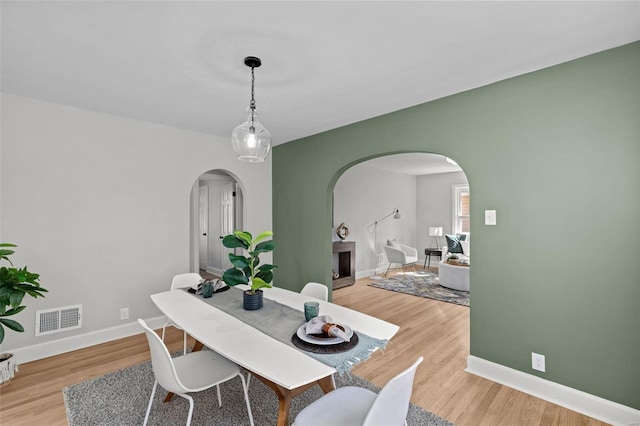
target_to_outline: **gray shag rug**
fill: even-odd
[[[154,377],[150,362],[146,362],[113,373],[64,388],[63,393],[69,426],[122,425],[142,425],[154,381]],[[240,379],[235,378],[220,385],[222,400],[222,407],[218,406],[215,388],[193,394],[194,401],[193,426],[208,425],[226,426],[249,425],[249,420],[243,395]],[[274,392],[257,379],[252,378],[249,389],[249,394],[255,426],[275,425],[277,420],[278,400]],[[185,425],[188,413],[188,400],[175,395],[169,403],[162,403],[167,391],[158,386],[150,414],[149,425]],[[408,425],[424,425],[443,426],[452,424],[441,418],[412,404],[408,416]],[[292,423],[299,411],[313,401],[322,396],[319,386],[315,386],[292,400],[290,422]],[[338,387],[349,385],[360,386],[376,392],[380,389],[361,378],[353,375],[336,376],[336,383]]]
[[[455,290],[440,286],[438,274],[432,272],[422,271],[417,272],[408,272],[403,275],[399,275],[389,278],[384,278],[372,281],[369,286],[436,300],[466,306],[470,306],[469,292]]]

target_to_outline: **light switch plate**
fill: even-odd
[[[496,225],[496,210],[485,210],[485,225]]]

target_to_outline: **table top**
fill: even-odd
[[[294,389],[335,373],[335,369],[312,358],[304,353],[261,332],[230,315],[181,290],[174,290],[151,295],[152,301],[171,321],[203,344],[251,371],[287,389]],[[380,339],[391,339],[400,328],[396,325],[329,302],[320,301],[320,313],[329,315],[337,322],[347,324],[356,330]],[[263,289],[265,297],[301,311],[305,301],[318,300],[289,290],[274,287]]]
[[[438,248],[425,248],[425,255],[434,254],[441,255],[442,253],[442,249]]]

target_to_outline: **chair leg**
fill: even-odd
[[[183,354],[186,355],[187,353],[187,335],[186,331],[184,332],[183,333]]]
[[[219,406],[220,408],[222,405],[221,400],[221,396],[220,389],[219,385],[216,385],[217,395]]]
[[[165,332],[166,328],[168,325],[169,324],[165,324],[163,327],[161,336],[161,340],[164,341]]]
[[[194,406],[194,402],[192,397],[186,394],[177,394],[188,400],[190,405],[189,410],[186,426],[190,426],[190,425],[192,418],[193,410]]]
[[[248,393],[248,385],[245,380],[244,376],[240,373],[238,375],[240,378],[242,383],[245,400],[247,408],[251,426],[254,426],[254,422],[250,405]]]
[[[389,265],[384,275],[386,276],[384,277],[386,277],[391,266],[391,263],[389,263]]]
[[[251,372],[248,372],[247,379],[246,378],[247,385],[247,389],[250,385],[251,377],[252,377]]]
[[[154,383],[153,389],[151,395],[146,413],[144,421],[143,426],[146,426],[148,421],[149,416],[153,401],[157,387],[158,384],[157,379]]]

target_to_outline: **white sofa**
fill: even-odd
[[[466,291],[470,291],[470,266],[462,266],[446,263],[448,250],[448,245],[444,245],[442,248],[442,260],[438,263],[439,273],[439,283],[441,286],[457,290]],[[459,241],[462,247],[463,253],[455,253],[459,259],[470,263],[470,237],[468,234],[465,241]]]
[[[459,241],[462,247],[463,253],[455,253],[459,258],[465,260],[470,261],[470,234],[466,234],[466,241]],[[441,247],[442,253],[441,259],[443,260],[447,258],[448,249],[448,245],[446,244]]]

